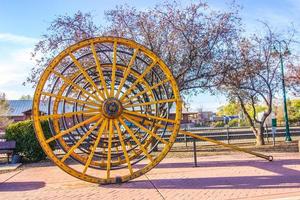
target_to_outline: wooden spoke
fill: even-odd
[[[97,123],[93,125],[80,139],[81,140],[78,140],[76,144],[72,146],[69,150],[64,156],[61,160],[63,162],[70,156],[75,149],[79,147],[90,134],[95,130],[104,119],[105,118],[101,118],[96,122]]]
[[[107,99],[109,96],[109,95],[105,79],[103,73],[100,63],[100,59],[97,55],[94,44],[93,43],[89,46],[91,46],[92,54],[93,52],[94,59],[96,63],[96,68],[99,74],[100,80],[102,84],[104,89],[104,94],[105,92]]]
[[[126,143],[129,147],[131,149],[132,149],[132,150],[134,154],[134,155],[138,155],[138,154],[135,149],[134,149],[131,148],[133,148],[130,142],[131,141],[127,141]]]
[[[84,125],[92,122],[95,121],[100,118],[101,114],[97,114],[99,115],[96,115],[88,119],[83,121],[68,129],[64,130],[52,137],[46,140],[46,143],[49,143],[69,133]]]
[[[61,52],[53,59],[42,73],[35,92],[32,109],[34,126],[37,138],[43,150],[56,165],[71,175],[83,180],[99,184],[105,184],[126,182],[146,173],[158,164],[166,155],[175,141],[180,126],[181,110],[181,101],[177,83],[170,70],[160,58],[144,46],[136,43],[132,40],[107,36],[87,39],[70,46]],[[42,122],[49,125],[53,135],[48,136],[43,128]],[[169,118],[167,106],[172,106],[175,111],[175,118]],[[157,144],[161,144],[157,152],[152,153]],[[75,164],[67,162],[71,157]],[[53,141],[59,144],[52,148]],[[133,164],[139,165],[138,169],[134,169]],[[49,114],[43,115],[45,109]],[[65,152],[61,155],[55,152]],[[155,141],[154,147],[151,141]]]
[[[140,49],[135,49],[132,57],[126,69],[123,74],[123,78],[122,78],[116,94],[115,98],[118,98],[120,94],[122,88],[129,74],[130,74],[131,68],[133,65],[136,58],[137,54],[139,50]]]
[[[114,133],[113,130],[114,132],[113,125],[113,120],[111,119],[110,118],[109,123],[108,142],[108,146],[107,161],[107,177],[105,178],[109,179],[110,178],[110,174],[111,160],[111,151],[112,141],[112,137]]]
[[[87,161],[85,165],[83,170],[83,174],[85,174],[87,170],[87,169],[89,166],[94,155],[96,149],[99,143],[105,127],[106,127],[106,125],[108,121],[106,118],[103,123],[102,123],[99,131],[95,142],[92,148],[91,153],[90,153]]]
[[[120,141],[124,156],[125,156],[125,159],[127,163],[128,168],[130,172],[130,174],[133,174],[133,172],[131,164],[129,158],[124,141],[121,130],[120,129],[119,125],[117,120],[114,120],[114,124],[118,134],[119,140]]]
[[[167,145],[168,145],[168,142],[165,140],[161,138],[161,137],[149,130],[139,123],[135,122],[134,120],[130,118],[130,116],[125,114],[124,117],[124,118],[132,123],[136,126],[140,128],[155,138],[161,142]]]
[[[83,115],[87,116],[99,114],[99,111],[97,110],[85,110],[85,111],[69,112],[61,114],[55,114],[39,116],[38,119],[42,121],[44,120],[53,119],[57,119],[63,117],[71,117],[75,115]]]
[[[117,145],[116,147],[115,145],[114,149],[116,150],[116,154],[119,154],[120,151]],[[117,158],[118,162],[122,162],[120,161],[122,160],[120,156],[117,156],[118,160]]]
[[[167,103],[178,101],[175,99],[162,99],[164,100],[153,101],[141,103],[135,104],[128,104],[124,106],[124,108],[131,107],[143,106],[156,104]]]
[[[116,71],[117,54],[117,43],[115,40],[113,47],[113,58],[112,73],[110,94],[110,97],[114,97],[114,89],[115,85]]]
[[[153,158],[152,157],[144,147],[141,143],[136,137],[132,131],[126,124],[121,117],[120,119],[119,117],[119,121],[127,131],[135,142],[140,148],[146,156],[151,162],[153,162]]]
[[[143,121],[146,125],[152,125],[153,123],[153,122],[147,119],[142,119],[137,117],[131,116],[130,117],[134,120],[135,120],[139,122]],[[154,126],[159,128],[163,128],[167,127],[166,128],[167,130],[172,132],[173,131],[173,127],[171,126],[167,126],[163,124],[155,123]]]
[[[227,144],[222,142],[205,137],[198,135],[193,134],[193,133],[182,130],[179,130],[179,133],[205,141],[206,141],[219,145],[223,146],[228,147],[235,150],[244,152],[260,157],[270,161],[273,161],[269,159],[273,159],[271,157],[258,153],[253,152],[246,149],[243,149],[236,146]],[[161,128],[165,128],[165,126],[161,124],[155,124],[155,126]],[[173,127],[166,127],[167,130],[172,131],[173,131]],[[145,121],[147,124],[151,124],[151,121],[147,121],[149,120]],[[142,119],[135,118],[135,120],[141,121],[140,120]]]
[[[65,77],[58,72],[54,70],[51,70],[52,74],[53,73],[64,81],[71,85],[78,90],[87,95],[90,96],[94,99],[100,102],[103,101],[97,97],[97,96],[89,92],[69,79]]]
[[[73,62],[77,67],[88,82],[96,91],[104,100],[105,98],[103,94],[99,89],[98,87],[92,79],[88,74],[84,68],[81,64],[75,57],[72,53],[69,53],[69,55],[71,58]]]
[[[166,79],[154,85],[148,89],[146,90],[144,90],[140,92],[129,98],[124,100],[123,103],[127,103],[137,97],[142,95],[150,90],[152,90],[160,86],[169,81],[169,79]]]
[[[154,119],[167,122],[174,123],[175,123],[175,120],[168,119],[160,117],[155,116],[148,114],[144,114],[132,111],[125,110],[122,112],[132,115],[139,116],[141,117]]]
[[[141,76],[136,79],[138,80],[135,80],[135,81],[126,91],[121,97],[120,100],[122,101],[126,96],[127,95],[132,91],[139,82],[143,79],[146,74],[147,76],[148,71],[149,73],[151,69],[156,65],[157,61],[155,59],[145,70]]]
[[[136,112],[142,112],[147,111],[151,112],[149,111],[155,111],[157,109],[146,109],[148,110],[144,109],[146,110],[140,109],[142,110],[139,109],[133,110]]]
[[[53,97],[55,98],[64,100],[68,102],[73,102],[77,103],[81,105],[90,105],[98,107],[102,104],[95,103],[87,100],[82,101],[84,100],[75,99],[70,97],[68,97],[62,96],[54,94],[47,92],[43,92],[40,94],[47,96]]]

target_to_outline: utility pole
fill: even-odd
[[[279,54],[281,68],[282,80],[282,84],[283,100],[285,123],[286,130],[285,135],[285,141],[288,142],[292,141],[290,133],[289,124],[288,112],[287,108],[286,95],[285,82],[284,73],[283,56],[289,54],[289,51],[287,47],[287,43],[284,40],[280,41],[276,40],[274,46],[274,48],[275,52]],[[285,49],[283,49],[283,44],[285,47]]]

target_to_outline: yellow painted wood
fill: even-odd
[[[105,118],[99,118],[101,119],[89,129],[80,139],[76,144],[71,147],[69,151],[65,154],[61,160],[61,162],[64,162],[71,154],[71,152],[72,154],[74,150],[80,146],[78,145],[81,145],[88,136],[95,130],[104,119]]]
[[[105,92],[107,99],[109,96],[109,95],[106,83],[100,63],[100,59],[97,55],[94,44],[93,42],[90,46],[91,46],[91,48],[93,55],[96,65],[96,68],[99,74],[100,80],[104,89],[104,94]]]
[[[42,121],[50,119],[57,119],[63,117],[71,117],[75,115],[80,115],[91,116],[95,116],[93,115],[98,114],[98,110],[89,110],[85,111],[71,112],[69,112],[61,114],[55,114],[47,115],[43,115],[38,117],[40,121],[41,120]]]
[[[96,100],[97,101],[101,102],[101,99],[95,95],[89,92],[77,84],[73,82],[69,79],[66,77],[62,75],[58,72],[54,70],[52,70],[53,74],[54,74],[60,78],[64,81],[71,85],[75,88],[79,90],[88,96],[89,96]]]
[[[127,166],[129,170],[131,175],[133,174],[133,171],[130,161],[127,151],[126,147],[124,143],[124,141],[119,125],[117,120],[114,120],[114,124],[117,131],[118,135],[121,145],[123,152],[124,155],[127,163]]]
[[[167,145],[170,144],[165,140],[160,137],[160,136],[155,133],[154,133],[146,128],[140,124],[138,123],[134,120],[130,118],[130,115],[127,115],[125,114],[123,115],[125,119],[126,119],[132,123],[136,126],[140,128],[149,134],[154,137],[161,142]]]
[[[33,102],[33,119],[37,137],[42,148],[50,159],[60,168],[71,175],[80,179],[90,182],[103,184],[114,183],[117,181],[125,182],[146,173],[158,164],[167,154],[175,140],[180,127],[181,111],[181,103],[180,96],[176,81],[171,72],[161,59],[152,52],[143,46],[131,40],[114,37],[96,37],[75,44],[69,47],[53,59],[42,74],[36,88]],[[149,109],[154,113],[145,115],[141,109],[135,113],[129,113],[124,109],[128,121],[135,119],[145,119],[158,124],[168,122],[172,123],[173,129],[167,143],[159,153],[158,151],[154,158],[148,151],[152,139],[155,138],[159,140],[155,129],[152,130],[142,144],[139,140],[142,138],[134,135],[135,128],[129,128],[121,117],[120,119],[114,119],[110,122],[102,113],[101,106],[104,100],[109,97],[114,96],[121,101],[123,106],[131,104],[129,102],[135,98],[146,93],[152,102],[157,101],[152,105],[157,105],[161,99],[156,99],[152,90],[168,82],[173,94],[173,98],[177,100],[173,102],[176,112],[175,119],[167,119],[164,117],[156,115],[157,108]],[[88,48],[95,62],[94,67],[99,76],[100,82],[94,83],[88,73],[83,68],[75,57],[73,59],[74,63],[77,67],[73,74],[68,73],[68,76],[60,73],[59,67],[62,61],[72,55],[78,55],[78,52],[84,49],[85,53]],[[58,114],[59,103],[63,101],[79,104],[88,107],[87,111],[79,111],[89,118],[91,111],[91,117],[66,130],[62,130],[59,121],[60,117],[75,115],[77,113],[66,113]],[[108,140],[110,148],[121,148],[124,156],[112,158],[108,159],[108,155],[114,153],[107,146],[103,152],[107,157],[99,160],[93,159],[96,150],[102,136]],[[123,174],[119,179],[111,174],[101,177],[87,173],[88,167],[94,167],[98,170],[111,170],[124,164],[128,169],[128,173]],[[96,126],[103,130],[97,133],[91,152],[87,157],[79,154],[75,151],[84,141],[89,135],[95,132]],[[96,123],[77,141],[71,147],[67,144],[62,136],[66,134],[73,134],[73,131],[82,126],[91,123]],[[121,45],[132,49],[133,54],[127,66],[119,66],[117,63],[117,46]],[[104,45],[113,46],[111,64],[101,63],[95,47]],[[40,103],[45,96],[54,97],[52,100],[55,104],[51,108],[52,117],[42,117],[40,112]],[[153,85],[149,85],[146,79],[146,75],[151,71],[154,66],[159,68],[166,78],[162,81]],[[134,70],[138,52],[147,57],[153,62],[140,74]],[[56,134],[50,138],[46,138],[41,127],[41,121],[48,119],[53,121],[54,130]],[[53,93],[49,92],[47,88],[48,81],[53,76],[58,77],[63,83],[61,88]],[[49,145],[49,142],[56,140],[61,143],[66,153],[62,158],[56,155]],[[143,154],[148,158],[148,163],[140,169],[133,170],[131,163]],[[87,99],[87,101],[64,96],[65,92],[68,87],[80,92],[82,97]],[[83,165],[83,171],[75,169],[65,161],[70,156],[80,161],[79,164]],[[88,90],[74,81],[79,75],[84,77],[91,87]],[[137,148],[129,153],[128,151],[132,146],[129,141],[124,141],[123,131],[126,131],[126,135],[137,144]],[[137,78],[127,90],[122,89],[129,76]],[[110,123],[115,127],[117,135],[104,133]],[[133,95],[133,91],[139,83],[145,90]],[[115,88],[116,94],[110,94],[107,87]],[[123,73],[123,77],[116,80],[116,72]],[[115,145],[118,140],[120,146],[112,147],[112,140]],[[112,72],[111,77],[107,77],[107,71]],[[105,81],[110,79],[113,83],[110,85]],[[116,81],[120,82],[117,88],[115,87]]]
[[[200,140],[209,142],[222,146],[238,151],[239,151],[253,155],[271,161],[273,160],[273,157],[269,155],[266,155],[248,150],[231,144],[227,144],[223,142],[209,138],[183,130],[179,130],[179,134],[181,134],[189,136]],[[135,117],[131,117],[135,120],[141,122],[142,121],[146,124],[150,125],[154,124],[152,122],[148,120],[144,121],[143,119]],[[165,128],[165,125],[159,124],[157,123],[154,125],[160,128]],[[173,129],[173,127],[167,127],[167,130],[172,131]]]
[[[71,58],[73,62],[79,69],[82,74],[88,82],[89,83],[90,83],[100,96],[104,99],[105,99],[104,95],[102,93],[99,89],[98,87],[88,74],[85,70],[83,66],[81,64],[75,57],[72,53],[69,53],[69,55]]]
[[[64,130],[52,137],[46,140],[46,143],[49,143],[69,133],[84,125],[92,122],[95,121],[100,118],[101,114],[96,114],[98,115],[94,115],[94,116],[89,118],[89,119],[82,121],[84,122],[79,123],[72,127],[68,129]]]
[[[108,145],[107,161],[107,177],[105,178],[109,179],[110,177],[111,160],[111,150],[112,140],[113,130],[114,132],[113,124],[113,120],[111,119],[109,119],[109,130],[108,135],[109,133],[108,138],[109,136]]]
[[[105,127],[106,127],[108,121],[109,120],[105,119],[101,126],[99,131],[98,134],[97,138],[92,148],[92,149],[91,153],[90,153],[87,161],[85,165],[83,170],[83,174],[85,174],[89,166],[94,155],[96,149],[99,143]]]
[[[115,40],[113,47],[113,58],[112,73],[111,82],[110,97],[114,97],[115,82],[116,76],[116,70],[117,54],[117,43]]]
[[[162,81],[161,81],[158,83],[154,85],[148,89],[142,91],[138,93],[133,96],[132,96],[128,99],[126,99],[122,102],[125,104],[137,97],[142,95],[149,91],[154,89],[160,86],[169,81],[170,80],[166,79]]]
[[[157,63],[157,62],[155,59],[145,70],[141,76],[139,76],[137,80],[132,84],[120,98],[121,102],[126,96],[126,95],[130,93],[142,79],[146,76]]]
[[[135,107],[144,106],[156,104],[166,103],[175,102],[178,100],[174,99],[162,99],[164,100],[153,101],[141,103],[135,104],[128,104],[124,106],[124,108],[131,107]]]
[[[53,94],[49,92],[42,92],[41,95],[43,95],[56,98],[60,100],[66,100],[68,102],[73,103],[77,103],[81,105],[87,105],[85,104],[98,107],[102,105],[100,104],[98,104],[91,101],[86,100],[86,101],[81,100],[72,98],[59,95]]]
[[[153,158],[152,157],[144,147],[141,143],[136,137],[132,131],[125,123],[122,118],[119,118],[120,123],[123,125],[130,135],[135,142],[140,148],[146,156],[150,161],[153,161]]]
[[[155,119],[158,120],[167,122],[172,123],[176,123],[176,120],[173,120],[165,118],[155,116],[148,114],[143,114],[133,111],[124,110],[123,112],[129,114],[142,117],[147,118]]]
[[[128,65],[126,70],[124,71],[122,80],[121,81],[119,86],[115,97],[118,98],[120,94],[122,87],[123,87],[126,80],[131,71],[131,67],[132,67],[135,61],[137,54],[139,51],[140,50],[136,49],[135,48],[134,53]]]

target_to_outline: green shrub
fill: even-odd
[[[46,156],[39,143],[35,135],[34,127],[33,122],[32,120],[26,120],[28,121],[24,121],[11,124],[6,128],[5,133],[5,139],[8,140],[15,140],[16,142],[16,148],[15,153],[17,153],[22,156],[25,161],[33,162],[42,160],[46,158]],[[42,127],[43,130],[46,138],[49,138],[51,135],[51,133],[47,122],[46,121],[41,123]]]
[[[224,127],[225,125],[223,121],[217,121],[219,122],[215,122],[211,125],[213,125],[213,127]]]
[[[228,124],[229,127],[237,127],[239,124],[239,119],[233,119],[229,121]]]

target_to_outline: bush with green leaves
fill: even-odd
[[[224,127],[225,125],[223,121],[219,121],[215,122],[212,124],[214,128],[215,127]]]
[[[42,160],[46,158],[46,155],[40,146],[40,145],[35,135],[34,127],[33,122],[32,120],[26,120],[28,121],[23,121],[15,123],[10,124],[6,129],[5,132],[5,139],[8,140],[15,140],[16,142],[16,148],[15,153],[16,153],[22,156],[24,160],[30,162],[34,162]],[[47,137],[48,139],[51,135],[50,129],[48,125],[48,122],[45,121],[41,123],[46,139]]]
[[[228,124],[229,127],[237,127],[239,124],[239,119],[233,119],[229,121]]]

